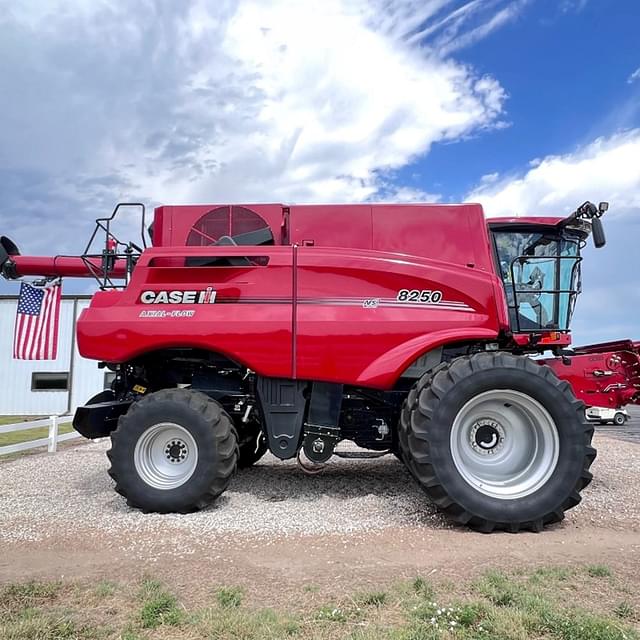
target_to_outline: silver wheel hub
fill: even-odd
[[[559,453],[559,440],[557,428],[554,421],[546,409],[535,399],[519,391],[501,389],[484,392],[468,401],[457,414],[451,429],[450,444],[453,461],[462,478],[475,489],[488,496],[505,500],[520,498],[534,493],[548,481],[556,467]]]
[[[491,419],[484,419],[476,421],[471,430],[470,437],[470,443],[473,449],[481,455],[493,455],[499,451],[504,444],[505,438],[505,434],[504,429],[501,424]]]
[[[147,429],[138,439],[134,452],[134,463],[136,471],[141,479],[147,484],[155,489],[168,490],[176,488],[184,484],[194,473],[198,459],[198,450],[195,440],[189,431],[180,425],[173,423],[159,423]]]
[[[180,464],[185,460],[188,454],[188,447],[181,439],[175,439],[166,444],[165,450],[165,454],[170,463],[175,464]]]

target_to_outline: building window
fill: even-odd
[[[114,372],[108,371],[110,372],[105,372],[104,377],[104,389],[111,389],[112,384],[116,377],[116,372]]]
[[[69,387],[69,372],[34,372],[32,374],[31,391],[68,391]]]

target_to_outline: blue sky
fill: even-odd
[[[586,251],[583,292],[574,324],[576,342],[640,336],[640,289],[632,265],[640,233],[640,3],[633,0],[219,0],[186,0],[179,2],[108,0],[0,0],[0,232],[15,238],[25,253],[77,253],[98,217],[120,200],[140,200],[148,203],[241,202],[480,201],[488,215],[523,213],[550,215],[568,213],[585,199],[612,201],[606,221],[610,242],[603,251]],[[69,282],[66,291],[87,290],[88,282]],[[0,283],[0,293],[16,290],[10,283]]]
[[[458,59],[498,79],[508,93],[505,118],[511,125],[490,135],[478,135],[460,145],[436,145],[429,154],[401,171],[400,180],[421,185],[429,191],[441,190],[454,200],[463,199],[475,186],[480,176],[521,170],[534,158],[573,151],[577,146],[590,143],[595,138],[640,125],[640,80],[627,82],[640,65],[640,3],[630,0],[594,0],[579,2],[556,2],[547,0],[527,3],[513,20],[483,39],[457,53]]]

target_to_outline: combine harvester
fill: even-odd
[[[616,408],[638,399],[639,367],[638,343],[621,342],[569,350],[571,317],[580,288],[580,252],[591,233],[597,248],[606,243],[600,218],[608,206],[585,203],[567,218],[530,217],[486,220],[481,205],[223,205],[158,207],[148,230],[142,205],[118,205],[110,218],[100,219],[84,253],[76,257],[24,257],[7,237],[1,238],[0,267],[5,278],[96,277],[101,287],[76,323],[79,352],[117,373],[112,387],[77,409],[73,426],[87,438],[111,436],[110,475],[129,504],[145,511],[188,512],[205,507],[226,489],[236,468],[252,465],[268,450],[281,459],[297,458],[306,471],[315,472],[334,455],[369,458],[391,453],[401,458],[425,492],[451,519],[482,531],[538,529],[562,519],[591,480],[593,424],[585,419],[585,404]],[[143,215],[141,244],[120,242],[111,229],[121,206],[140,206]],[[366,451],[335,449],[342,440],[351,440]],[[554,357],[541,361],[530,357],[547,352]]]

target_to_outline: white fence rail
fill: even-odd
[[[7,425],[0,425],[0,434],[7,433],[18,432],[46,427],[48,427],[48,437],[10,445],[0,446],[0,456],[40,447],[47,446],[49,452],[56,452],[58,443],[77,438],[82,436],[75,430],[65,434],[59,434],[59,425],[68,423],[72,418],[72,416],[57,416],[55,415],[48,418],[27,422],[16,423]]]

